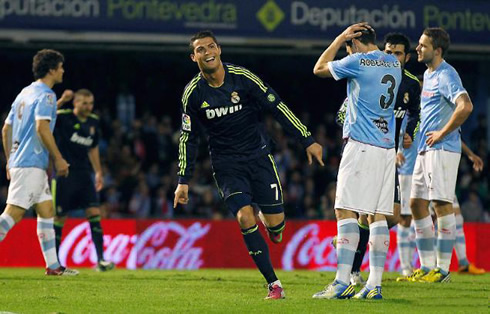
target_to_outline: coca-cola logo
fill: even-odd
[[[284,270],[292,270],[301,268],[318,270],[335,271],[337,266],[337,258],[336,251],[331,244],[334,234],[332,234],[333,230],[327,230],[325,226],[320,223],[311,223],[303,226],[295,232],[287,244],[282,256],[282,266]],[[395,271],[399,269],[399,257],[395,245],[389,248],[386,259],[385,270],[390,271]],[[369,262],[369,253],[367,252],[364,257],[361,270],[368,270]],[[414,267],[417,267],[416,260],[418,259],[416,253],[414,256]],[[391,241],[387,240],[383,244],[388,247]],[[394,235],[396,234],[394,230],[389,231]]]
[[[333,236],[328,236],[320,239],[320,226],[315,223],[307,224],[296,232],[288,243],[282,257],[282,266],[284,270],[292,270],[298,268],[307,268],[321,270],[335,270],[337,261],[336,258],[336,252],[331,243]]]
[[[140,234],[128,234],[104,235],[104,256],[106,260],[113,262],[117,265],[130,269],[142,268],[147,269],[199,269],[203,264],[202,256],[203,248],[194,246],[195,242],[206,235],[211,228],[211,224],[203,224],[196,222],[186,227],[177,222],[156,222],[151,225]],[[92,241],[89,223],[85,222],[72,229],[61,244],[59,252],[59,259],[62,265],[70,264],[79,265],[88,263],[95,264],[97,260],[95,248]]]

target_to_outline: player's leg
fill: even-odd
[[[97,258],[97,264],[96,271],[107,271],[113,269],[115,265],[111,262],[105,261],[103,253],[103,230],[101,224],[101,212],[99,207],[89,207],[85,211],[88,222],[89,221],[91,232],[93,242],[96,250]]]
[[[237,163],[224,167],[216,167],[214,175],[215,181],[221,196],[224,200],[227,207],[237,219],[248,251],[255,264],[266,280],[269,288],[268,299],[277,299],[285,297],[281,284],[274,271],[270,258],[268,247],[258,228],[253,207],[251,206],[252,202],[251,176],[250,165],[247,163]]]
[[[410,207],[410,194],[412,175],[399,175],[400,193],[400,219],[397,228],[397,247],[399,254],[401,272],[403,276],[409,276],[412,272],[412,261],[415,245],[414,237],[411,236],[413,228],[411,226],[412,219]]]
[[[259,205],[260,209],[258,216],[264,225],[267,233],[271,241],[276,244],[282,242],[282,233],[285,228],[285,219],[283,205],[283,200],[282,187],[276,165],[273,156],[270,154],[254,161],[254,171],[252,174],[252,190],[254,201]]]
[[[475,275],[484,274],[485,270],[477,267],[469,262],[467,257],[466,246],[466,240],[463,227],[464,223],[464,219],[461,213],[459,203],[455,197],[453,205],[456,221],[456,236],[455,249],[458,260],[459,267],[458,272],[464,274],[471,274]]]
[[[54,227],[54,216],[55,216],[51,192],[49,188],[47,176],[45,171],[40,169],[36,169],[40,171],[33,172],[39,179],[34,181],[39,183],[40,187],[40,191],[35,198],[35,209],[38,217],[37,220],[37,234],[46,264],[46,275],[78,275],[78,271],[69,269],[61,266],[59,263],[56,248],[56,241]]]
[[[67,218],[66,214],[64,215],[57,214],[54,218],[55,242],[56,246],[56,251],[58,257],[59,255],[59,251],[62,239],[62,231]]]
[[[437,150],[427,152],[428,162],[428,171],[431,175],[430,180],[429,199],[433,202],[436,215],[438,228],[437,237],[437,267],[428,274],[420,279],[421,281],[428,282],[448,282],[450,279],[449,268],[456,235],[456,221],[452,204],[454,200],[454,193],[456,185],[457,174],[460,158],[460,154],[441,150]]]
[[[352,266],[350,281],[351,284],[355,285],[359,285],[366,284],[360,273],[363,260],[367,249],[367,245],[369,241],[369,224],[367,219],[367,215],[359,215],[358,221],[359,233],[359,241],[358,246],[356,250]]]
[[[7,205],[4,211],[0,216],[0,243],[7,235],[7,234],[12,227],[22,219],[25,213],[25,209],[15,205],[7,204]]]

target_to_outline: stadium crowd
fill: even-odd
[[[191,184],[189,205],[173,209],[173,193],[177,184],[177,153],[180,130],[180,117],[163,116],[158,118],[148,111],[136,118],[134,111],[126,110],[132,106],[119,105],[116,114],[111,113],[107,107],[96,107],[96,111],[99,116],[102,136],[99,143],[105,182],[105,187],[100,194],[103,215],[108,218],[189,218],[222,219],[231,217],[220,198],[213,179],[210,159],[206,149],[206,139],[201,140],[201,148]],[[326,113],[321,119],[313,118],[307,113],[298,112],[298,116],[309,127],[318,143],[324,147],[325,168],[314,165],[308,168],[304,149],[285,135],[277,122],[270,116],[264,117],[264,127],[271,136],[273,151],[283,186],[286,215],[290,218],[309,219],[335,219],[333,206],[335,197],[336,179],[342,146],[341,129],[336,125],[334,113]],[[481,221],[490,222],[490,200],[488,196],[488,186],[487,169],[489,160],[486,135],[486,121],[484,116],[479,116],[477,125],[471,130],[469,147],[484,160],[486,169],[479,173],[473,171],[471,161],[464,157],[461,160],[458,177],[457,194],[466,221]],[[2,167],[0,181],[0,203],[4,206],[7,195],[8,182],[5,175],[5,167]],[[5,157],[1,153],[1,162],[5,166]]]

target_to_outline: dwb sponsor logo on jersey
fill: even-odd
[[[230,114],[232,114],[238,111],[242,110],[242,104],[238,105],[226,107],[212,108],[206,109],[206,115],[207,119],[213,119],[217,117],[221,117]]]
[[[73,133],[70,139],[70,141],[81,145],[87,146],[91,146],[93,143],[93,139],[90,137],[84,137],[79,135],[75,132],[76,133]]]

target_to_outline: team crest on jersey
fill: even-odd
[[[19,120],[23,119],[22,118],[25,105],[25,103],[23,102],[21,102],[18,108],[17,115]]]
[[[182,130],[191,132],[191,120],[189,115],[185,114],[183,114],[182,117]]]
[[[240,99],[240,98],[237,92],[235,91],[231,93],[231,102],[235,104],[239,103]]]
[[[406,105],[409,101],[409,94],[407,91],[404,95],[403,101]]]
[[[272,94],[268,94],[267,98],[269,102],[274,102],[276,99],[276,97]]]
[[[47,94],[47,104],[50,105],[54,105],[55,101],[54,100],[54,95],[52,94]]]
[[[93,126],[91,126],[89,130],[90,135],[93,136],[95,133],[95,127]]]

